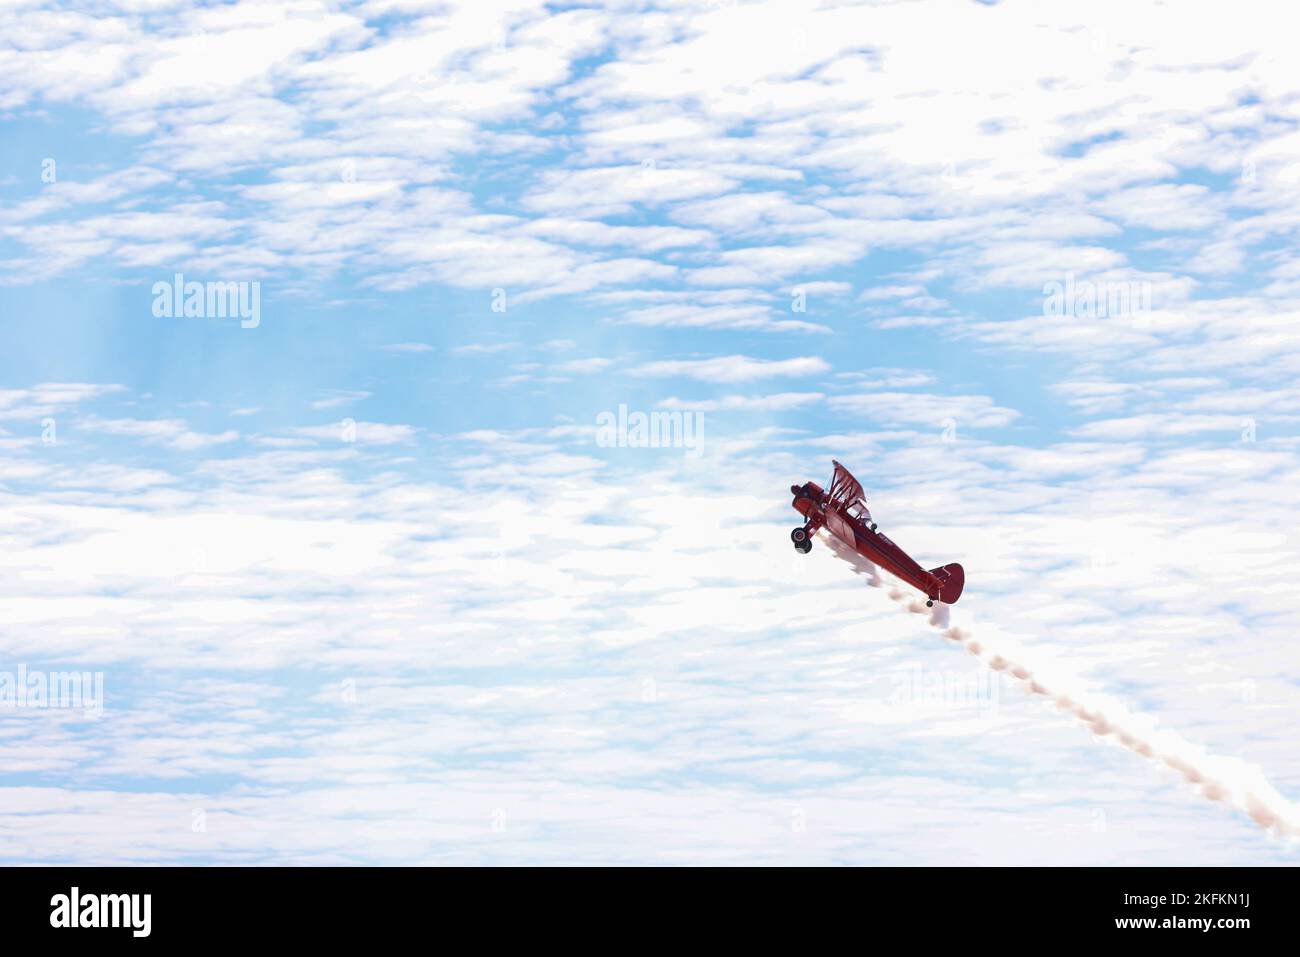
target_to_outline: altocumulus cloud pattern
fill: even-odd
[[[826,478],[836,457],[864,481],[876,521],[921,560],[961,561],[969,577],[951,626],[1103,691],[1140,720],[1264,776],[1281,796],[1300,796],[1297,489],[1299,485],[1300,72],[1277,4],[950,2],[234,2],[7,0],[0,9],[0,726],[0,858],[9,863],[1295,863],[1294,843],[1179,774],[1073,722],[818,550],[805,557],[790,548],[789,484]]]

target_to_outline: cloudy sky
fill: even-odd
[[[1041,668],[1300,797],[1300,535],[1300,314],[1300,73],[1275,5],[1124,2],[539,2],[0,0],[0,861],[27,863],[609,863],[1098,864],[1295,863],[1296,845],[1006,680],[819,545],[805,558],[790,547],[790,483],[828,480],[832,457],[856,471],[880,526],[928,567],[959,560],[968,582],[951,622],[1037,672]],[[244,284],[241,315],[168,315],[175,282]],[[68,671],[102,675],[102,706],[44,706],[16,686]],[[694,430],[663,448],[605,428],[622,417],[671,412]]]

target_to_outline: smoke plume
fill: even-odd
[[[940,603],[929,609],[924,600],[892,579],[886,580],[874,564],[823,530],[819,536],[836,556],[852,565],[872,586],[882,588],[899,607],[913,614],[926,615],[929,623],[947,639],[959,644],[990,668],[1015,680],[1029,693],[1052,701],[1059,711],[1075,716],[1096,737],[1115,743],[1178,774],[1208,800],[1235,808],[1275,836],[1291,840],[1300,837],[1300,809],[1277,791],[1258,768],[1239,759],[1214,756],[1171,731],[1159,728],[1151,717],[1133,713],[1109,697],[1065,676],[1031,668],[1022,662],[1023,653],[987,639],[981,641],[971,631],[950,623],[950,606]]]

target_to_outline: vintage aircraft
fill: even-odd
[[[953,563],[926,571],[884,534],[878,532],[865,502],[861,485],[840,463],[833,461],[834,473],[829,493],[812,482],[791,486],[794,508],[806,517],[806,523],[790,533],[796,549],[806,555],[811,549],[813,536],[822,527],[872,562],[926,594],[928,607],[936,601],[953,604],[960,598],[964,585],[964,570],[960,564]]]

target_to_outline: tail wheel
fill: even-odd
[[[934,599],[927,599],[926,603],[927,607],[933,607],[934,603]]]

